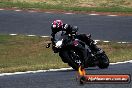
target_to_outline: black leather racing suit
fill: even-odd
[[[67,24],[63,24],[62,28],[60,29],[56,29],[56,30],[51,28],[52,30],[51,36],[53,37],[51,38],[52,44],[52,48],[55,54],[56,53],[58,52],[56,48],[55,47],[55,41],[54,43],[55,39],[55,34],[60,31],[66,31],[66,34],[70,34],[72,32],[76,30],[77,31],[78,30],[77,26],[72,26]],[[82,34],[77,34],[77,38],[82,41],[84,42],[89,46],[91,50],[96,52],[97,50],[98,52],[98,48],[93,44],[95,42],[91,39],[91,35],[89,34],[90,35]]]

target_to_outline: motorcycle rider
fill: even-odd
[[[67,35],[68,34],[74,31],[76,31],[79,29],[78,28],[77,26],[72,26],[68,24],[63,24],[62,20],[54,20],[51,26],[52,34],[51,32],[52,39],[51,37],[52,44],[52,48],[55,54],[56,53],[58,52],[56,47],[55,46],[55,34],[60,31],[65,31]],[[93,52],[101,51],[94,45],[94,42],[91,38],[91,37],[90,33],[89,35],[83,34],[77,34],[77,32],[76,32],[77,36],[77,38],[86,43],[90,48]]]

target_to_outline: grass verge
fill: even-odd
[[[51,48],[44,48],[46,47],[46,43],[49,42],[50,39],[49,38],[35,37],[30,37],[22,35],[13,36],[7,35],[0,35],[0,73],[7,72],[12,72],[33,70],[40,70],[44,69],[68,67],[68,65],[62,62],[60,57],[56,54],[53,53]],[[124,61],[132,59],[132,44],[119,44],[112,42],[114,43],[104,43],[100,42],[99,44],[98,42],[98,46],[102,48],[106,51],[107,54],[110,59],[110,62]]]
[[[15,7],[22,9],[40,9],[53,10],[57,10],[72,11],[78,11],[91,12],[95,11],[96,12],[118,12],[131,13],[132,11],[132,10],[131,6],[128,6],[128,4],[121,4],[124,2],[114,2],[116,1],[111,2],[107,2],[109,0],[104,0],[105,2],[102,2],[102,3],[98,1],[98,4],[97,1],[96,0],[92,0],[92,2],[91,3],[94,3],[94,4],[90,4],[90,2],[89,3],[87,0],[85,4],[85,2],[81,3],[81,1],[76,0],[78,1],[70,0],[72,1],[67,0],[69,1],[66,0],[62,1],[63,0],[59,0],[53,1],[55,0],[43,1],[36,0],[33,2],[32,0],[32,2],[28,0],[22,0],[24,1],[16,0],[10,0],[6,1],[8,0],[3,1],[5,0],[0,0],[0,8],[15,8],[13,7],[17,8]],[[95,4],[94,2],[96,2]],[[130,2],[129,4],[131,4]]]

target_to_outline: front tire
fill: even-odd
[[[77,71],[80,65],[83,66],[84,66],[85,62],[84,64],[86,56],[87,52],[86,54],[86,49],[82,47],[73,47],[73,49],[68,52],[69,60],[68,62],[69,66],[70,66]]]
[[[73,68],[73,69],[77,71],[79,67],[79,66],[74,60],[74,59],[71,54],[72,54],[71,51],[73,52],[74,52],[74,50],[70,50],[70,51],[66,50],[61,52],[60,51],[59,55],[64,63],[69,63],[67,64]],[[79,52],[78,51],[78,53],[79,53]]]
[[[106,54],[104,53],[100,55],[98,59],[99,60],[98,67],[102,69],[108,68],[109,64],[109,60]]]
[[[70,50],[68,54],[69,54],[69,58],[70,58],[68,62],[68,65],[72,67],[73,69],[77,71],[79,67],[79,66],[83,64],[82,61],[83,57],[82,59],[82,53],[84,53],[80,51],[82,50],[78,50],[77,48],[73,50]],[[81,61],[80,64],[76,62],[76,60],[80,60]]]

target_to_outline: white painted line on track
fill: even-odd
[[[109,43],[111,41],[102,41],[105,43]]]
[[[100,15],[98,14],[90,14],[88,15],[95,16]]]
[[[61,68],[59,69],[53,69],[45,70],[31,71],[22,72],[8,73],[1,73],[0,76],[5,76],[18,75],[24,74],[35,73],[48,72],[62,71],[70,70],[74,70],[71,68]],[[132,63],[132,60],[128,60],[130,61],[118,62],[114,63],[110,63],[110,65],[114,65],[128,63]]]
[[[26,36],[33,37],[37,35],[35,35],[28,35]]]
[[[87,14],[93,16],[102,15],[100,14],[93,13],[91,14]],[[24,11],[22,10],[21,10],[16,7],[16,10],[13,10],[19,12],[20,11]],[[105,15],[108,16],[115,17],[119,15]],[[30,10],[32,11],[27,11],[33,13],[38,11]],[[63,13],[66,14],[76,14],[74,13]],[[46,13],[55,13],[53,12],[43,12]],[[0,10],[4,10],[6,9],[2,9],[2,7]]]
[[[44,38],[47,37],[51,37],[49,36],[40,36]]]
[[[106,41],[98,40],[94,40],[96,44],[97,43],[101,41],[105,43],[110,43],[112,41]],[[132,43],[132,42],[117,42],[115,43],[120,43],[125,44]],[[31,37],[37,36],[38,35],[25,35]],[[44,38],[48,37],[52,37],[50,36],[39,36]],[[11,35],[19,35],[17,34],[13,33],[15,34],[8,34]]]
[[[8,34],[14,36],[18,34]]]
[[[111,65],[122,64],[128,63],[132,63],[132,60],[128,60],[130,61],[118,62],[114,63],[110,63]]]
[[[75,13],[65,13],[63,14],[69,14],[67,15],[73,14]]]
[[[124,44],[129,42],[122,42]]]
[[[23,10],[13,10],[19,12]]]
[[[9,73],[4,73],[0,74],[0,76],[5,76],[18,75],[24,74],[35,73],[47,72],[51,72],[60,71],[72,70],[72,68],[62,68],[58,69],[54,69],[44,70],[32,71],[21,72]]]
[[[100,40],[93,40],[96,41],[102,41]]]
[[[0,9],[0,11],[4,10],[5,9]]]
[[[123,61],[127,63],[132,63],[132,60],[128,60],[130,61]]]
[[[116,42],[119,43],[123,43],[121,42]]]
[[[116,42],[118,43],[127,44],[132,42]]]
[[[115,17],[119,15],[117,15],[106,15],[108,16]]]
[[[47,13],[53,13],[51,12],[44,12]]]

